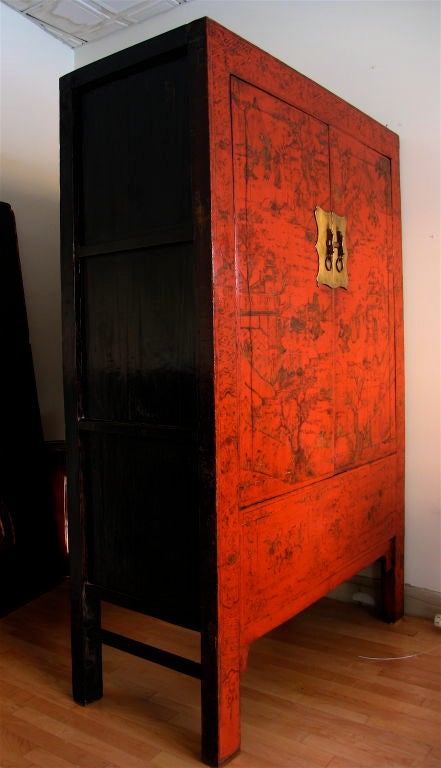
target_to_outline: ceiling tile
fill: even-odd
[[[125,15],[127,11],[128,12],[140,6],[149,6],[152,4],[150,0],[146,3],[139,0],[96,0],[97,3],[103,8],[109,11],[114,14],[121,14]]]
[[[3,0],[4,4],[9,6],[15,10],[20,11],[24,11],[35,3],[33,3],[29,0]]]
[[[139,23],[145,20],[163,12],[169,11],[177,6],[169,0],[154,0],[150,3],[137,3],[137,6],[130,10],[126,10],[124,13],[124,17],[130,20],[131,23]]]
[[[107,17],[81,3],[70,0],[52,0],[49,2],[45,1],[32,6],[26,13],[36,19],[43,21],[67,32],[74,33],[85,27],[93,27],[103,21]]]
[[[76,47],[90,41],[99,39],[131,25],[144,21],[151,17],[168,11],[192,0],[0,0],[14,9],[49,33],[72,47]]]

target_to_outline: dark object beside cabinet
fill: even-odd
[[[403,611],[403,369],[398,152],[398,137],[349,105],[208,19],[203,19],[75,71],[61,80],[62,267],[64,314],[64,350],[72,595],[73,688],[75,700],[84,704],[102,696],[101,645],[105,642],[201,678],[202,760],[217,766],[233,755],[240,746],[239,680],[251,641],[280,624],[376,559],[383,565],[384,618],[395,621]],[[201,632],[201,665],[110,633],[100,625],[100,601],[104,599]],[[328,220],[323,272],[348,274],[348,287],[318,284],[317,210]]]
[[[58,545],[54,510],[50,490],[49,472],[43,439],[30,343],[14,213],[8,203],[0,202],[1,287],[0,314],[0,346],[3,362],[0,390],[2,404],[0,457],[0,616],[4,615],[54,586],[62,578],[62,564]]]

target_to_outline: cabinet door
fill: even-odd
[[[330,155],[332,182],[332,208],[336,213],[347,217],[347,235],[349,284],[347,290],[335,290],[335,347],[336,351],[335,382],[336,411],[335,416],[335,468],[340,469],[383,457],[395,451],[395,348],[394,325],[394,277],[392,267],[392,229],[391,168],[389,159],[344,133],[331,128],[330,133]]]
[[[308,114],[244,82],[233,80],[234,193],[239,326],[240,459],[241,473],[240,504],[244,506],[288,492],[298,486],[387,455],[395,451],[395,376],[393,306],[391,176],[389,159],[342,132],[336,130]],[[314,212],[317,205],[347,218],[349,289],[317,286],[317,231]]]
[[[333,292],[319,289],[316,282],[317,268],[315,206],[329,208],[330,194],[328,143],[328,126],[317,119],[243,82],[233,81],[234,192],[236,240],[236,260],[240,318],[239,353],[241,506],[289,491],[295,486],[331,474],[334,468],[333,447]]]

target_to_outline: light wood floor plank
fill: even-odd
[[[28,705],[14,715],[17,719],[34,725],[83,750],[92,754],[98,758],[102,758],[124,768],[144,768],[146,761],[156,754],[156,750],[150,749],[143,744],[137,744],[135,740],[127,734],[121,747],[121,737],[119,733],[106,726],[103,720],[98,728],[86,715],[78,714],[74,711],[68,711],[53,704],[54,708],[59,709],[53,717],[45,711],[52,708],[46,706],[43,710],[34,708]]]
[[[441,635],[429,621],[407,617],[394,626],[382,623],[365,608],[324,599],[253,645],[242,683],[242,751],[231,763],[232,768],[441,768],[439,735],[441,726],[440,675]],[[104,699],[82,709],[71,699],[68,590],[65,584],[0,621],[0,768],[195,768],[199,765],[200,733],[199,682],[109,648],[104,648]],[[198,635],[112,606],[104,606],[105,627],[134,637],[198,659]],[[400,655],[413,657],[399,661],[371,661]]]
[[[26,739],[25,735],[20,733],[16,733],[8,727],[8,724],[5,717],[2,715],[2,723],[0,727],[0,743],[1,747],[0,752],[0,758],[6,763],[7,760],[11,762],[14,757],[17,760],[24,758],[27,753],[32,749],[32,742]]]
[[[423,768],[438,768],[441,764],[441,755],[439,750],[432,750],[428,756],[423,763]]]
[[[53,735],[48,731],[23,721],[16,718],[10,718],[7,722],[7,729],[19,736],[24,737],[33,745],[61,758],[68,760],[80,768],[108,768],[109,762],[78,748],[73,744]]]
[[[71,762],[52,754],[49,752],[40,748],[35,748],[25,755],[33,764],[42,768],[72,768],[75,764]]]

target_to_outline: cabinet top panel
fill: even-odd
[[[357,135],[362,140],[370,144],[374,141],[378,150],[388,154],[398,147],[398,137],[391,131],[332,93],[266,52],[209,18],[204,17],[86,65],[60,78],[62,93],[89,85],[95,81],[114,77],[117,72],[122,77],[124,72],[157,57],[168,57],[179,49],[197,50],[199,62],[201,53],[206,58],[209,68],[215,68],[221,60],[231,69],[231,74],[242,77],[276,96],[305,109],[317,117]],[[379,139],[384,148],[378,146]]]

